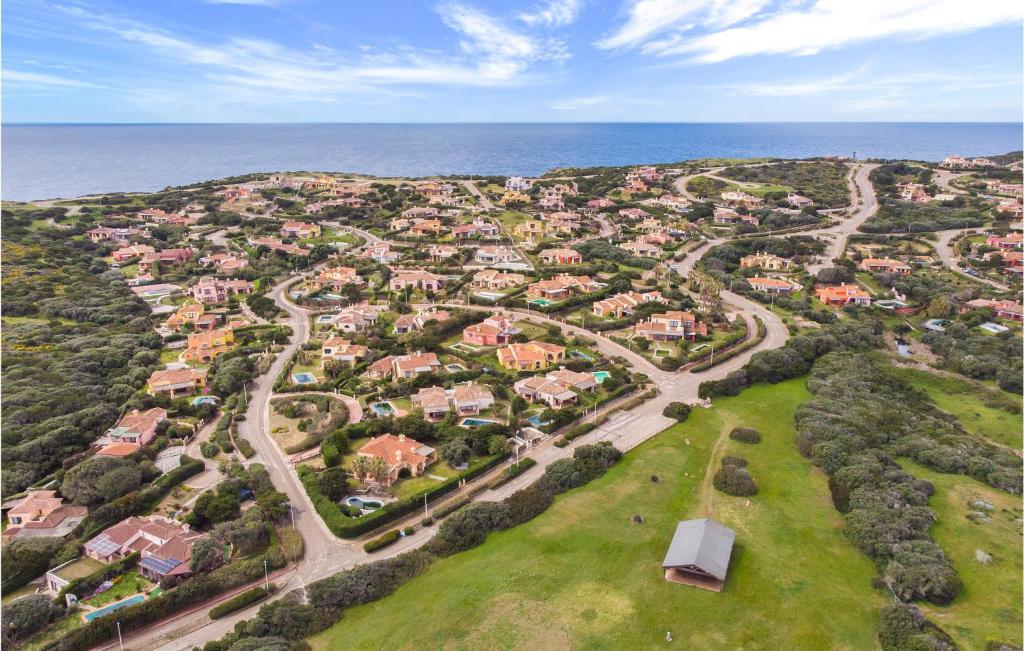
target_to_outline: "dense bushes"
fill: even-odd
[[[760,443],[761,439],[760,433],[757,429],[748,427],[737,427],[730,431],[729,438],[743,443],[754,444]]]
[[[391,558],[360,565],[309,585],[307,592],[310,605],[317,608],[336,612],[348,607],[372,602],[389,594],[400,586],[426,569],[433,560],[433,556],[425,551],[415,550]]]
[[[917,204],[899,201],[883,200],[876,214],[858,228],[865,233],[927,232],[960,228],[968,228],[982,226],[986,220],[985,215],[977,209],[948,207],[940,205],[926,204]]]
[[[783,161],[773,165],[757,166],[739,166],[729,167],[721,171],[720,175],[735,180],[793,187],[795,191],[808,197],[818,204],[833,208],[849,205],[850,196],[847,184],[848,168],[841,162],[814,161],[810,162]]]
[[[278,591],[279,587],[273,583],[269,583],[269,591],[266,586],[260,586],[248,589],[210,609],[209,616],[212,619],[217,619],[247,607],[259,601],[268,597]]]
[[[705,398],[722,395],[736,395],[743,389],[757,382],[776,383],[802,375],[808,372],[816,360],[827,353],[840,350],[865,351],[881,346],[880,325],[848,321],[829,325],[817,331],[793,337],[781,348],[757,352],[744,367],[730,373],[724,379],[702,382],[699,387],[699,398]]]
[[[565,440],[570,441],[585,435],[594,430],[597,426],[593,423],[583,423],[567,431],[563,436]]]
[[[44,627],[63,613],[63,608],[51,601],[45,594],[31,594],[17,599],[3,606],[0,616],[2,623],[2,638],[6,646],[29,637]]]
[[[881,626],[878,638],[881,648],[886,651],[954,651],[957,647],[951,638],[940,628],[926,619],[916,606],[900,604],[886,608],[881,612]]]
[[[681,423],[687,419],[691,412],[691,406],[682,402],[671,402],[663,409],[663,416],[674,419]]]
[[[829,485],[835,507],[846,516],[845,534],[859,548],[875,560],[884,581],[902,600],[925,599],[942,605],[952,600],[961,588],[956,573],[929,533],[935,517],[927,502],[934,489],[929,482],[916,479],[898,466],[892,457],[908,457],[939,472],[968,474],[999,489],[1021,494],[1021,461],[1013,452],[975,438],[933,410],[925,395],[886,371],[884,366],[867,356],[835,353],[818,360],[807,383],[815,397],[797,410],[798,448],[829,475]]]
[[[721,466],[713,477],[713,484],[716,489],[727,494],[737,496],[751,496],[756,494],[758,489],[747,468],[747,462],[744,458],[726,456],[721,461]]]
[[[2,589],[4,593],[21,587],[56,565],[76,557],[78,553],[77,549],[65,550],[65,541],[58,537],[21,537],[11,540],[4,548],[0,558],[3,580]]]

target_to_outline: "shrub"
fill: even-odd
[[[269,590],[264,586],[258,586],[242,592],[210,609],[209,616],[212,619],[217,619],[234,612],[243,609],[268,597],[279,590],[279,586],[273,583],[269,583]]]
[[[564,439],[568,441],[571,441],[584,435],[592,431],[596,428],[596,425],[592,423],[583,423],[571,429],[563,435]]]
[[[277,531],[280,540],[280,544],[282,552],[287,562],[293,562],[302,558],[304,554],[304,541],[301,535],[296,529],[288,528],[284,528]]]
[[[940,628],[926,619],[916,606],[903,604],[885,608],[881,614],[881,626],[878,637],[882,649],[886,651],[916,651],[920,650],[939,651],[954,651],[957,647],[950,637]]]
[[[427,545],[428,550],[440,556],[447,556],[476,546],[482,543],[490,532],[511,526],[511,510],[505,503],[488,502],[478,502],[470,504],[454,513],[442,523],[433,539]]]
[[[514,493],[504,500],[509,509],[509,515],[512,527],[521,524],[541,514],[553,503],[554,497],[550,492],[543,490],[535,485],[532,485]]]
[[[663,409],[663,416],[677,420],[679,422],[683,422],[687,419],[691,412],[691,406],[682,402],[671,402]]]
[[[517,463],[513,463],[507,468],[496,478],[489,484],[489,488],[494,489],[499,487],[507,483],[530,468],[536,465],[536,461],[533,458],[527,457]]]
[[[22,597],[2,607],[2,637],[6,645],[28,637],[45,626],[63,613],[63,609],[57,605],[46,596],[41,594],[33,594]]]
[[[220,449],[216,444],[208,441],[204,441],[200,443],[200,451],[202,456],[207,459],[210,459],[214,457],[219,453]]]
[[[250,442],[243,438],[236,436],[235,438],[235,442],[239,451],[243,456],[244,458],[248,459],[254,456],[256,452]]]
[[[569,445],[570,441],[564,438],[559,438],[554,442],[554,446],[559,448],[563,448]]]
[[[364,544],[364,551],[371,553],[377,550],[388,546],[398,541],[401,536],[401,532],[398,530],[392,530]]]
[[[716,489],[727,494],[737,496],[749,496],[757,494],[757,486],[744,466],[746,462],[741,465],[733,463],[726,463],[727,458],[723,460],[721,468],[715,474],[713,478],[713,484]]]
[[[760,443],[761,439],[761,436],[758,430],[748,427],[736,427],[729,434],[730,439],[745,443],[752,444]]]
[[[421,550],[414,550],[394,557],[360,565],[309,585],[307,593],[310,605],[317,609],[338,611],[348,607],[368,603],[388,595],[404,583],[419,574],[429,566],[433,559],[433,555]]]

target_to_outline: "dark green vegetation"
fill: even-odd
[[[836,508],[846,516],[846,532],[852,543],[877,562],[882,582],[903,600],[925,600],[944,605],[956,597],[962,587],[957,573],[929,532],[936,515],[926,506],[935,489],[931,483],[917,479],[897,466],[894,458],[907,457],[939,472],[969,475],[992,486],[1017,495],[1021,493],[1021,459],[1008,450],[982,441],[933,411],[927,396],[887,373],[885,367],[870,356],[842,353],[824,356],[815,365],[807,384],[815,397],[796,413],[799,449],[830,476],[829,485]]]
[[[869,233],[897,233],[926,232],[956,228],[976,227],[984,224],[986,217],[977,203],[960,196],[948,202],[922,204],[899,200],[898,184],[910,182],[922,184],[931,196],[940,192],[939,188],[932,181],[932,170],[904,163],[893,163],[880,166],[871,172],[870,178],[879,199],[879,208],[876,214],[866,221],[859,230]]]
[[[748,463],[745,458],[733,456],[726,456],[721,459],[721,466],[713,477],[713,484],[716,489],[727,494],[737,496],[751,496],[757,494],[758,488],[747,468]]]
[[[97,246],[86,239],[73,239],[85,229],[38,227],[45,217],[63,215],[63,208],[46,211],[3,211],[3,368],[2,433],[3,493],[9,496],[61,468],[68,468],[80,459],[77,455],[116,421],[121,407],[146,380],[159,358],[160,338],[153,330],[149,307],[131,292],[120,273],[106,268]]]
[[[721,171],[720,176],[740,181],[776,185],[789,186],[797,192],[813,200],[816,204],[831,208],[847,206],[849,202],[849,192],[847,184],[850,169],[841,162],[826,162],[822,161],[806,162],[787,161],[769,165],[750,167],[731,167]],[[781,192],[781,199],[785,198],[786,192]]]
[[[929,331],[923,334],[921,340],[942,358],[943,368],[976,380],[996,380],[1002,390],[1020,394],[1022,390],[1022,341],[1018,334],[1010,331],[994,336],[987,336],[974,328],[970,328],[964,323],[957,322],[950,324],[943,333]]]
[[[209,613],[210,619],[217,619],[247,607],[264,599],[277,592],[279,588],[275,583],[269,583],[269,590],[267,586],[255,587],[242,592],[210,609]]]

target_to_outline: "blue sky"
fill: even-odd
[[[1022,112],[1022,1],[1010,0],[518,0],[514,2],[378,0],[154,0],[148,1],[4,0],[2,106],[4,122],[599,121],[1020,121]]]

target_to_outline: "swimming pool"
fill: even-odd
[[[312,373],[306,372],[302,372],[291,375],[295,384],[312,384],[317,382],[316,377]]]
[[[549,423],[541,420],[541,414],[535,414],[527,419],[527,422],[531,423],[535,427],[540,427]]]
[[[496,421],[487,419],[473,418],[464,418],[460,424],[463,427],[470,428],[474,428],[497,423]]]
[[[610,376],[610,372],[606,371],[597,371],[592,373],[594,377],[596,382],[599,384],[604,383],[602,382]]]
[[[568,352],[570,357],[587,361],[593,361],[594,359],[593,357],[582,352],[574,350]]]
[[[355,496],[345,499],[346,504],[357,507],[366,512],[371,512],[382,508],[383,504],[382,502],[375,500],[365,500]]]
[[[505,296],[502,293],[482,291],[481,292],[477,292],[477,296],[488,300],[495,301]]]
[[[544,307],[549,305],[552,303],[548,299],[540,298],[529,301],[529,303]]]
[[[369,405],[372,410],[379,416],[387,416],[395,414],[396,412],[395,408],[388,402],[376,402]]]
[[[458,364],[452,363],[454,364],[449,364],[445,365],[445,369],[452,373],[456,373],[461,372],[467,370],[465,366]]]
[[[316,322],[318,324],[328,324],[334,322],[335,315],[329,314],[325,314],[317,317]]]
[[[191,402],[191,406],[197,406],[203,404],[216,404],[218,399],[217,397],[213,396],[200,396],[195,398]]]
[[[84,615],[84,619],[88,622],[92,622],[93,620],[107,615],[119,609],[138,604],[145,600],[144,596],[139,594],[117,602],[112,603],[94,611]]]

